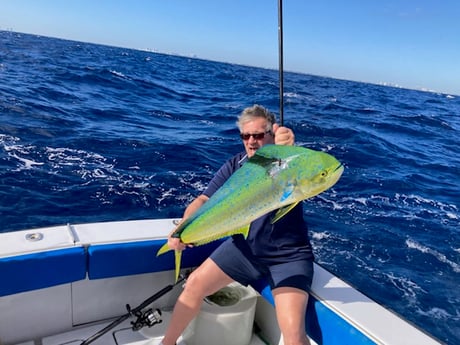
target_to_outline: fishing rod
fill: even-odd
[[[279,107],[280,125],[283,126],[284,118],[284,103],[283,99],[284,95],[284,91],[283,80],[284,80],[283,73],[283,17],[282,0],[278,0],[278,44],[279,72]]]
[[[80,345],[87,345],[98,339],[109,331],[123,322],[133,315],[137,317],[136,321],[131,322],[133,331],[137,331],[145,326],[151,327],[154,325],[162,322],[161,317],[161,312],[158,308],[157,310],[149,309],[143,312],[143,309],[173,289],[177,285],[186,280],[191,272],[187,272],[186,274],[180,276],[176,282],[165,287],[147,299],[134,309],[132,309],[128,303],[126,306],[128,312],[118,318],[101,330],[80,343]]]

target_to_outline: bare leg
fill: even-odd
[[[212,294],[234,281],[227,275],[210,259],[206,259],[188,278],[183,291],[176,302],[171,319],[162,342],[163,345],[173,345],[188,325],[198,313],[204,298]]]
[[[306,309],[309,295],[306,292],[299,289],[288,287],[281,287],[275,289],[272,291],[274,298],[278,323],[282,334],[285,345],[310,345],[310,341],[306,335],[305,326]]]

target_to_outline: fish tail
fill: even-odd
[[[179,281],[178,280],[180,269],[181,263],[181,259],[182,251],[178,250],[175,250],[175,282]]]
[[[171,250],[169,246],[168,247],[168,243],[165,243],[158,251],[156,255],[157,256],[158,256],[167,252],[167,251]]]

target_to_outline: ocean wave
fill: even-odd
[[[417,242],[411,239],[407,239],[405,243],[406,243],[407,248],[416,250],[424,254],[427,254],[435,258],[440,262],[447,265],[448,266],[456,273],[460,273],[460,264],[448,259],[446,255],[442,253],[427,246]]]
[[[385,278],[398,290],[400,291],[406,303],[414,306],[418,305],[418,296],[421,294],[426,294],[427,292],[422,288],[414,281],[410,278],[405,276],[398,275],[393,272],[385,273]]]

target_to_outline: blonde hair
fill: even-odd
[[[253,106],[245,108],[240,115],[236,123],[241,133],[244,124],[259,118],[265,118],[267,121],[267,126],[266,131],[273,131],[273,124],[276,122],[275,115],[262,106],[257,104],[253,105]]]

